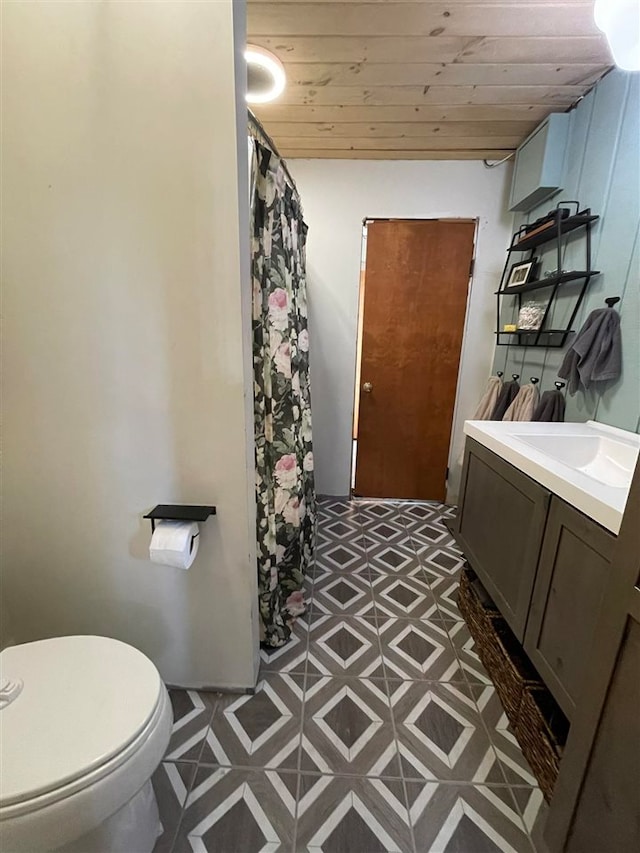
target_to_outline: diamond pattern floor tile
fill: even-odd
[[[229,695],[219,701],[205,740],[201,762],[250,767],[297,769],[301,731],[302,707],[304,692],[304,676],[292,674],[268,674],[257,686],[254,695]]]
[[[356,540],[362,536],[362,528],[359,516],[355,515],[353,516],[341,516],[333,519],[323,524],[320,535],[322,540],[335,541],[343,541],[350,542]]]
[[[170,742],[166,756],[169,761],[198,761],[219,694],[211,692],[200,692],[193,690],[183,690],[173,689],[169,692],[174,714],[174,720]]]
[[[377,615],[382,618],[408,618],[425,620],[438,619],[439,613],[434,595],[424,581],[419,577],[388,575],[381,575],[372,577],[372,591]]]
[[[400,769],[385,681],[369,679],[347,679],[327,676],[307,679],[303,733],[304,742],[301,769],[318,770],[334,773],[399,777]]]
[[[347,543],[333,540],[317,551],[315,564],[317,572],[347,572],[368,574],[369,570],[364,541],[351,541]]]
[[[445,577],[425,572],[426,579],[435,598],[441,618],[445,620],[458,621],[462,621],[463,617],[458,607],[457,600],[459,585],[459,579],[447,576]]]
[[[325,614],[337,614],[374,617],[375,614],[371,584],[368,576],[355,573],[333,572],[324,572],[315,576],[313,586],[313,610]]]
[[[505,782],[512,787],[528,830],[531,831],[543,801],[543,796],[537,785],[533,772],[522,753],[495,689],[488,685],[471,685],[470,689],[494,747]]]
[[[416,549],[419,549],[419,553],[424,554],[427,549],[440,548],[446,547],[451,540],[451,535],[444,526],[436,520],[430,523],[413,524],[409,531],[412,540]]]
[[[292,853],[428,853],[547,853],[541,836],[548,808],[518,745],[457,606],[457,590],[463,558],[448,528],[455,509],[434,503],[324,498],[318,500],[318,535],[315,564],[303,583],[307,612],[296,621],[290,642],[281,648],[260,650],[260,678],[254,695],[228,695],[190,690],[171,690],[174,724],[169,750],[153,778],[163,829],[153,853],[251,853],[255,850]]]
[[[324,528],[324,524],[338,518],[359,522],[360,518],[358,509],[355,503],[351,501],[339,499],[329,499],[328,501],[318,501],[318,513],[319,527]]]
[[[529,807],[526,812],[523,812],[523,818],[525,826],[530,835],[532,844],[536,853],[550,853],[549,849],[544,838],[544,831],[549,811],[549,807],[544,800],[540,791],[536,807]],[[518,789],[514,789],[514,797],[518,803]]]
[[[422,566],[409,539],[402,543],[367,543],[367,556],[370,571],[373,576],[380,574],[390,574],[411,576],[416,575],[421,575]]]
[[[406,529],[401,519],[392,517],[379,519],[366,518],[363,523],[363,534],[366,546],[374,547],[379,544],[392,543],[406,544],[410,546],[410,540]]]
[[[433,621],[391,618],[387,619],[378,618],[378,627],[383,659],[388,678],[452,681],[464,681],[465,679],[454,650],[444,626]]]
[[[316,674],[361,677],[367,677],[380,665],[380,653],[376,621],[370,618],[333,616],[329,615],[318,620],[310,633],[309,665],[307,671]]]
[[[400,780],[389,780],[334,776],[305,775],[300,776],[296,851],[312,853],[410,853],[413,849],[403,784]]]
[[[430,521],[439,519],[441,513],[440,504],[430,503],[417,503],[407,503],[402,505],[402,514],[405,520],[408,530],[415,524],[423,524]]]
[[[420,558],[421,562],[427,573],[428,581],[432,575],[439,576],[447,576],[451,578],[457,578],[464,564],[464,560],[462,556],[452,548],[440,545],[435,548],[428,546],[417,546],[416,550]]]
[[[407,531],[403,519],[399,513],[392,513],[388,515],[380,517],[376,514],[369,514],[361,515],[361,521],[364,532],[374,538],[381,541],[390,541],[398,537],[407,538]]]
[[[157,769],[152,778],[153,789],[158,803],[158,807],[161,818],[162,831],[155,845],[153,853],[168,853],[172,850],[174,841],[185,803],[198,767],[195,763],[180,762],[176,763],[164,762]]]
[[[491,685],[491,680],[488,674],[476,652],[474,641],[469,632],[465,622],[458,621],[454,622],[446,621],[444,623],[456,651],[461,666],[468,681],[472,683]]]
[[[532,849],[511,793],[508,788],[492,788],[485,786],[467,786],[445,785],[432,781],[425,784],[407,782],[407,799],[417,850],[433,853],[511,853],[531,853]]]
[[[365,526],[370,523],[385,520],[389,522],[395,522],[399,524],[403,524],[401,509],[401,504],[390,501],[367,501],[361,500],[354,503],[357,507],[361,523]]]
[[[418,778],[465,782],[484,782],[496,763],[496,757],[469,689],[466,685],[434,682],[403,682],[396,688],[390,686],[393,713],[400,751],[403,775],[407,778]]]
[[[173,853],[259,853],[267,850],[273,853],[292,853],[295,827],[295,805],[297,796],[298,774],[273,771],[249,771],[222,767],[218,768],[200,767],[197,772],[186,806]]]
[[[306,668],[306,662],[308,646],[308,616],[297,620],[293,628],[291,638],[286,645],[276,648],[260,647],[260,678],[271,672],[304,673]]]

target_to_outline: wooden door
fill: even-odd
[[[638,463],[618,538],[614,547],[610,570],[599,618],[590,648],[583,648],[588,662],[549,812],[545,836],[551,853],[636,853],[640,848],[640,528],[640,463]]]
[[[445,500],[446,476],[476,222],[469,220],[378,220],[368,223],[366,253],[355,494],[365,497]]]

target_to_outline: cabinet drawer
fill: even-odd
[[[458,536],[466,558],[479,577],[518,639],[523,642],[525,629],[550,497],[550,492],[474,440],[467,438],[458,519]]]
[[[536,579],[525,639],[525,650],[567,717],[572,718],[583,680],[590,664],[592,640],[606,583],[611,569],[610,563],[615,536],[560,499],[552,498]]]

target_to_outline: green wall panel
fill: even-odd
[[[575,199],[601,216],[592,233],[592,266],[604,273],[591,283],[573,328],[578,331],[591,310],[603,306],[605,296],[620,296],[622,300],[616,307],[620,312],[623,341],[623,374],[619,380],[597,394],[580,392],[574,397],[567,397],[566,421],[582,421],[594,418],[605,423],[640,432],[640,75],[613,70],[573,109],[567,150],[565,188],[553,198],[528,214],[528,220],[520,216],[515,219],[516,227],[523,221],[533,221],[563,200]],[[493,370],[503,370],[508,379],[513,372],[520,374],[522,382],[538,375],[541,390],[552,388],[566,350],[510,347],[497,347]],[[557,302],[551,322],[556,329],[566,323],[574,302],[575,285],[565,285]],[[584,268],[584,243],[580,232],[567,242],[562,265],[565,269]],[[501,322],[514,322],[515,312],[506,298]],[[544,270],[555,268],[557,263],[552,252],[541,255]]]

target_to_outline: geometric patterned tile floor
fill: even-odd
[[[506,717],[455,603],[462,558],[443,522],[454,510],[441,504],[320,499],[317,552],[313,575],[306,579],[307,610],[286,647],[261,654],[261,672],[255,695],[237,695],[171,690],[175,721],[169,749],[153,780],[164,830],[153,853],[253,853],[259,851],[305,853],[542,853],[541,825],[546,813],[543,797],[510,729]]]

